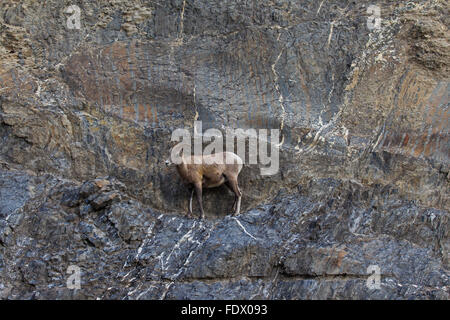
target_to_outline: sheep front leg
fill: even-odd
[[[240,211],[241,201],[242,193],[238,187],[237,178],[233,177],[232,176],[229,180],[229,184],[231,188],[235,194],[236,199],[237,197],[237,204],[235,199],[236,206],[236,210],[233,214],[233,216],[235,216],[239,215]]]
[[[195,190],[197,198],[201,213],[201,219],[204,219],[205,217],[205,216],[202,203],[202,186],[201,182],[195,184]]]

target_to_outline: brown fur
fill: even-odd
[[[202,204],[202,189],[217,187],[224,184],[235,194],[235,200],[233,206],[233,211],[236,207],[235,215],[239,214],[242,194],[238,185],[238,176],[243,166],[243,162],[241,158],[235,154],[230,152],[225,152],[207,156],[191,156],[187,158],[183,158],[183,162],[177,166],[177,171],[185,183],[192,184],[194,188],[191,194],[189,210],[189,215],[192,215],[192,202],[193,192],[195,189],[201,213],[201,218],[204,218],[204,212]],[[201,164],[196,164],[195,159],[201,160]],[[216,162],[212,161],[215,156]]]

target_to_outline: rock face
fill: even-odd
[[[0,297],[4,299],[66,299],[70,298],[137,299],[449,299],[449,170],[450,164],[448,3],[442,0],[376,1],[381,13],[379,27],[370,1],[265,0],[259,1],[174,0],[170,1],[77,1],[74,9],[69,1],[3,1],[0,5]],[[192,128],[194,120],[202,120],[203,129],[280,129],[280,169],[276,175],[261,176],[258,165],[246,165],[238,179],[244,195],[241,216],[230,217],[233,196],[224,186],[206,191],[203,198],[207,220],[185,218],[189,194],[174,169],[163,162],[169,157],[171,133],[178,128]],[[81,272],[79,289],[68,288],[69,266],[77,266]],[[379,288],[367,286],[372,266],[381,274]]]

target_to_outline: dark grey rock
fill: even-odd
[[[377,1],[382,11],[381,30],[370,30],[367,25],[367,8],[373,1],[332,1],[294,0],[240,1],[209,0],[80,2],[82,27],[78,30],[66,28],[65,2],[50,0],[42,7],[38,2],[3,0],[0,9],[0,299],[449,299],[449,144],[448,116],[449,34],[445,0]],[[233,195],[224,186],[204,192],[205,220],[185,217],[190,193],[173,167],[167,167],[163,161],[169,157],[171,133],[177,128],[192,128],[194,120],[202,120],[203,129],[281,129],[280,170],[274,176],[261,177],[258,165],[246,165],[238,178],[244,196],[241,216],[229,216]],[[68,267],[77,265],[81,272],[81,289],[67,289]],[[370,265],[380,269],[380,289],[367,287]]]

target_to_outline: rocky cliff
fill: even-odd
[[[446,0],[387,1],[281,0],[61,1],[6,0],[0,3],[0,295],[4,299],[189,299],[411,299],[449,299],[449,168],[450,164],[449,99],[449,8]],[[238,179],[243,193],[243,213],[237,217],[229,216],[233,196],[224,186],[204,193],[206,220],[185,218],[189,194],[173,167],[167,167],[171,133],[177,128],[192,128],[194,120],[201,120],[204,128],[280,129],[280,170],[273,176],[261,176],[258,165],[246,165]],[[69,266],[79,267],[80,289],[67,288]],[[368,288],[369,266],[375,266],[382,276],[379,288]],[[380,15],[374,17],[373,5],[380,9]]]

